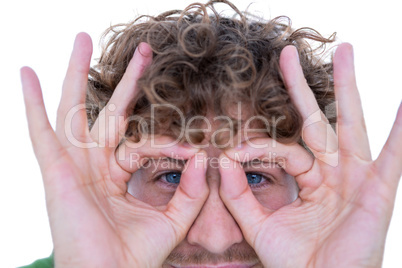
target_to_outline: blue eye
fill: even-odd
[[[262,175],[253,173],[246,173],[246,177],[247,177],[248,184],[257,184],[261,183],[261,181],[265,178]]]
[[[165,174],[164,173],[161,177],[161,179],[162,179],[168,183],[175,184],[180,184],[181,174],[180,172],[170,172]],[[263,175],[254,173],[246,173],[248,184],[255,185],[255,184],[259,184],[265,181],[265,179]]]
[[[166,182],[174,184],[178,184],[180,183],[181,173],[179,172],[169,172],[171,173],[167,173],[163,175],[162,174],[162,178],[164,178]]]

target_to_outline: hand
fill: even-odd
[[[220,193],[221,197],[240,227],[246,240],[255,250],[266,267],[381,267],[386,234],[390,222],[398,184],[402,169],[402,145],[400,141],[402,130],[402,109],[400,105],[396,120],[385,146],[377,159],[372,161],[354,72],[352,47],[348,44],[341,44],[338,48],[334,57],[334,72],[335,92],[338,105],[338,122],[337,135],[329,126],[325,117],[320,111],[316,101],[304,78],[303,73],[297,59],[297,50],[292,46],[285,47],[281,54],[280,63],[286,86],[293,101],[303,117],[303,140],[314,155],[314,159],[300,145],[283,145],[269,146],[273,141],[269,139],[252,140],[254,144],[268,144],[266,149],[257,149],[245,144],[239,149],[229,149],[221,158],[230,158],[230,168],[220,168],[222,178]],[[294,202],[275,211],[262,206],[253,195],[249,187],[241,165],[235,161],[235,153],[240,160],[247,154],[252,158],[271,157],[274,153],[285,161],[284,168],[286,172],[295,177],[300,189],[299,196]]]
[[[136,149],[126,147],[127,152],[135,153],[141,157],[129,165],[127,161],[116,157],[116,149],[125,132],[126,123],[115,120],[118,124],[116,130],[109,128],[110,118],[126,117],[127,106],[137,93],[136,82],[146,68],[152,62],[152,51],[146,43],[140,44],[131,60],[123,77],[107,105],[101,112],[90,133],[84,107],[92,45],[90,37],[85,34],[79,34],[76,39],[63,87],[62,97],[58,111],[56,133],[51,127],[48,121],[38,79],[33,71],[26,67],[21,69],[22,84],[30,134],[36,156],[41,168],[45,188],[47,205],[54,246],[56,267],[159,267],[171,251],[185,236],[189,228],[198,214],[208,194],[208,188],[205,178],[205,167],[201,164],[195,165],[195,156],[201,156],[201,161],[205,161],[205,155],[192,148],[178,145],[162,149],[151,148],[148,142]],[[188,159],[186,170],[182,175],[180,184],[170,202],[164,207],[156,208],[141,202],[128,194],[126,184],[134,171],[140,167],[140,163],[149,158],[172,156],[173,153],[178,158]],[[71,111],[75,111],[70,124],[68,119]],[[72,145],[72,141],[83,146]]]

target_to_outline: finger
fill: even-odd
[[[228,149],[229,150],[224,151],[225,155],[232,160],[241,163],[246,163],[253,160],[259,160],[265,163],[276,163],[288,174],[294,177],[300,189],[301,197],[306,197],[321,185],[323,181],[321,176],[304,176],[307,173],[313,170],[314,158],[305,148],[298,144],[282,144],[270,138],[254,138],[243,142],[240,147]]]
[[[91,137],[103,146],[114,148],[116,147],[125,133],[126,128],[126,124],[125,120],[126,116],[126,111],[129,105],[137,94],[138,94],[137,81],[142,75],[145,69],[151,64],[152,58],[152,50],[148,44],[144,43],[140,43],[135,52],[122,78],[108,103],[100,113],[91,131]],[[117,122],[117,130],[115,125]]]
[[[374,164],[379,172],[381,177],[392,185],[396,187],[398,183],[401,176],[402,170],[402,144],[401,140],[402,134],[402,104],[400,104],[396,118],[390,134],[380,154]]]
[[[84,33],[79,33],[76,37],[65,79],[63,84],[62,95],[58,110],[56,126],[56,134],[64,145],[68,145],[73,142],[73,140],[83,141],[88,141],[88,132],[89,134],[85,105],[86,91],[92,51],[92,41],[88,34]]]
[[[200,149],[179,143],[172,138],[164,136],[156,137],[154,136],[146,140],[141,141],[138,143],[134,143],[127,140],[118,147],[115,153],[115,157],[114,158],[118,166],[125,171],[132,174],[140,168],[151,158],[159,158],[166,157],[185,160],[191,158]]]
[[[173,197],[168,204],[166,208],[165,215],[173,222],[173,226],[179,235],[179,242],[183,239],[199,213],[208,196],[209,190],[206,179],[207,161],[207,157],[206,153],[202,151],[194,155],[187,163],[181,177],[180,183]]]
[[[53,161],[59,158],[63,149],[60,144],[48,120],[43,100],[42,93],[39,81],[34,71],[28,67],[23,67],[21,70],[21,76],[23,93],[30,136],[35,154],[42,170],[46,169]]]
[[[221,176],[220,195],[226,206],[240,227],[246,240],[251,246],[255,245],[256,238],[263,223],[270,213],[268,209],[263,207],[254,196],[247,182],[247,179],[244,170],[240,164],[227,157],[223,153],[220,157],[219,171]]]
[[[353,47],[347,43],[342,43],[337,49],[333,59],[334,71],[334,75],[335,93],[338,104],[338,132],[340,149],[358,155],[361,159],[371,160],[371,155],[361,102],[356,83],[353,56]]]
[[[304,76],[299,60],[297,49],[293,46],[287,46],[282,50],[280,58],[280,66],[284,79],[285,85],[293,102],[302,116],[304,122],[302,131],[303,139],[308,146],[317,158],[332,165],[331,160],[332,158],[327,159],[327,156],[337,152],[338,147],[336,134],[328,123],[328,121],[325,116],[321,111],[319,107],[312,91],[309,87]]]
[[[314,160],[311,154],[304,148],[298,144],[282,144],[270,138],[253,138],[243,142],[237,147],[228,149],[224,152],[226,156],[237,162],[244,163],[257,159],[264,162],[276,163],[284,169],[289,174],[293,176],[297,176],[310,170]]]

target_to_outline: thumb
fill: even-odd
[[[198,215],[208,196],[209,190],[206,180],[207,158],[206,152],[202,151],[197,153],[191,158],[188,161],[180,180],[180,183],[173,197],[167,205],[165,215],[172,220],[176,235],[179,234],[179,240],[183,240],[185,236]]]
[[[220,162],[219,169],[221,177],[220,195],[226,206],[240,227],[247,242],[254,247],[257,235],[261,229],[263,223],[270,213],[268,209],[261,205],[252,192],[248,184],[246,175],[241,163],[234,161],[225,155],[223,153],[220,157]]]

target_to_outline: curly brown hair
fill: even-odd
[[[286,17],[279,17],[269,20],[258,19],[238,10],[233,4],[225,0],[214,0],[205,4],[195,3],[182,10],[172,10],[156,16],[140,16],[132,22],[113,26],[106,30],[103,37],[104,43],[103,50],[97,65],[90,69],[87,96],[87,111],[90,129],[102,108],[106,105],[123,75],[138,45],[142,42],[148,43],[153,51],[153,62],[137,83],[140,91],[127,113],[142,118],[143,121],[133,120],[128,125],[126,136],[138,141],[144,133],[151,131],[141,123],[155,124],[154,134],[162,134],[176,137],[181,133],[183,126],[183,118],[169,107],[161,105],[151,111],[152,104],[172,104],[184,114],[184,124],[191,120],[191,126],[197,126],[202,120],[193,120],[194,116],[223,115],[233,119],[235,132],[242,126],[243,120],[240,124],[230,110],[239,103],[245,106],[250,116],[261,116],[276,127],[275,131],[276,139],[282,142],[300,141],[302,122],[300,114],[292,103],[285,87],[279,65],[279,56],[285,46],[292,45],[297,48],[305,77],[318,102],[320,109],[325,113],[325,108],[334,101],[332,60],[326,62],[322,56],[326,44],[334,41],[335,33],[327,39],[311,28],[292,29],[290,19]],[[232,9],[236,16],[227,17],[217,13],[215,3],[224,3]],[[192,142],[201,142],[204,138],[204,132],[193,132],[188,135]],[[282,116],[286,119],[279,122],[272,122]],[[272,129],[266,128],[267,135],[271,136]],[[329,123],[335,123],[336,117],[332,116]],[[227,121],[223,120],[221,125],[227,125]]]

